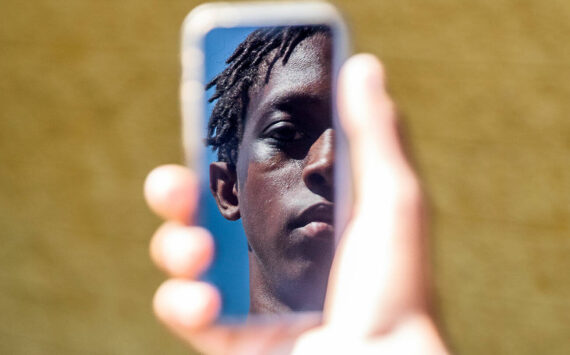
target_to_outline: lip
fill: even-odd
[[[304,235],[308,237],[318,237],[320,236],[332,239],[334,230],[333,221],[333,205],[329,203],[318,203],[309,207],[302,211],[298,218],[296,218],[296,229]]]
[[[322,237],[327,238],[332,237],[334,230],[333,225],[325,222],[314,221],[307,224],[302,227],[298,228],[298,231],[303,235],[310,238],[315,238]]]

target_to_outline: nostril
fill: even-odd
[[[309,183],[314,186],[317,186],[325,184],[326,182],[325,178],[321,175],[319,174],[311,174],[309,177]]]

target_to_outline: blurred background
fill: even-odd
[[[0,354],[184,354],[187,348],[161,327],[151,314],[151,297],[163,277],[150,263],[146,245],[160,221],[147,210],[142,198],[142,184],[147,171],[161,163],[182,162],[178,92],[179,76],[179,30],[184,16],[199,2],[186,0],[45,0],[25,1],[5,0],[0,3],[0,229],[2,244],[0,251]],[[404,116],[409,136],[432,206],[432,251],[437,301],[442,323],[451,345],[460,354],[566,354],[570,348],[570,86],[570,1],[481,0],[473,3],[450,0],[363,0],[337,3],[345,13],[353,33],[355,50],[377,53],[387,65],[391,90]]]

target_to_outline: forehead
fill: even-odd
[[[253,86],[250,91],[250,101],[246,116],[248,121],[258,111],[274,103],[278,100],[286,100],[290,98],[313,100],[328,100],[330,95],[331,81],[331,41],[329,37],[323,34],[316,34],[299,43],[294,49],[285,65],[281,59],[277,61],[271,71],[268,82]],[[260,78],[265,78],[266,69],[259,73]]]
[[[269,86],[274,86],[277,84],[287,84],[295,86],[295,84],[306,84],[308,81],[318,79],[322,74],[327,76],[330,68],[331,51],[329,38],[321,34],[317,34],[306,39],[297,45],[285,65],[282,60],[278,60],[272,70],[270,76]]]

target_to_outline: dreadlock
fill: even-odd
[[[261,64],[268,63],[264,79],[265,84],[269,81],[271,70],[280,58],[285,66],[293,51],[300,42],[318,33],[330,36],[330,29],[324,25],[310,26],[267,27],[259,29],[253,32],[238,46],[234,52],[226,61],[227,67],[211,81],[206,86],[206,91],[215,85],[215,92],[209,99],[209,103],[217,100],[208,123],[208,131],[205,143],[218,153],[218,160],[230,163],[233,167],[237,162],[239,144],[242,139],[246,113],[249,100],[249,89],[259,81],[259,77],[262,73]]]

